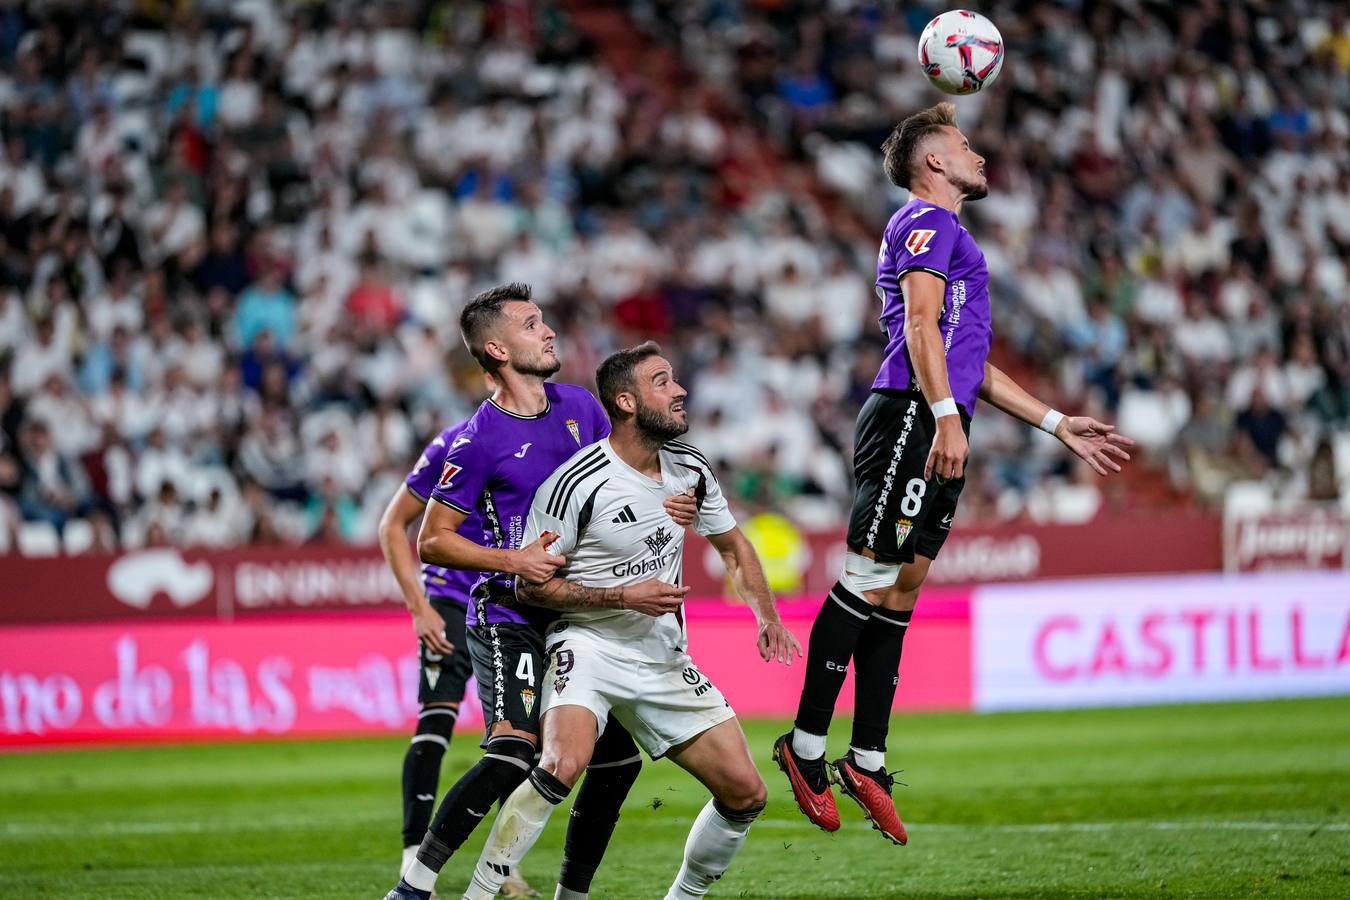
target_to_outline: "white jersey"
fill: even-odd
[[[702,536],[722,534],[737,526],[710,465],[697,448],[672,440],[659,451],[662,480],[655,480],[630,467],[613,450],[608,437],[576,453],[547,479],[535,494],[522,543],[529,544],[546,531],[560,535],[549,549],[568,558],[556,575],[587,587],[617,587],[655,579],[679,586],[682,582],[682,559],[685,531],[672,520],[663,505],[665,498],[693,489],[698,507],[694,528]],[[662,661],[687,647],[683,610],[656,618],[628,610],[602,609],[562,613],[565,621],[614,643],[614,652],[637,660]]]

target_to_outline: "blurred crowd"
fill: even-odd
[[[226,0],[198,5],[32,2],[0,5],[0,552],[20,529],[46,529],[72,549],[154,545],[372,541],[378,514],[428,437],[478,404],[484,382],[458,340],[457,312],[473,293],[501,280],[529,281],[562,343],[563,380],[588,383],[605,352],[650,337],[663,343],[691,393],[692,439],[714,458],[740,511],[780,510],[804,525],[834,525],[848,511],[852,423],[879,363],[882,343],[871,286],[878,234],[903,193],[883,186],[877,147],[898,118],[938,99],[913,61],[916,35],[937,7],[882,4],[644,0],[621,12],[653,49],[633,66],[611,69],[562,4],[465,2],[295,5]],[[963,125],[987,160],[992,193],[964,216],[990,261],[1001,359],[1064,407],[1118,420],[1180,491],[1216,502],[1232,480],[1263,479],[1289,497],[1344,497],[1350,391],[1350,121],[1350,25],[1330,4],[1022,4],[985,10],[1002,29],[1011,56],[995,86],[958,104]],[[1098,486],[1047,437],[986,412],[977,417],[962,518],[1083,520],[1132,498],[1122,487]],[[677,84],[654,60],[676,58]]]

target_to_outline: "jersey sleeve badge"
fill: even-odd
[[[447,461],[444,465],[442,472],[438,481],[437,487],[442,490],[448,489],[451,485],[455,476],[462,472],[462,467]]]
[[[908,234],[905,243],[905,247],[912,256],[917,256],[928,252],[930,242],[936,234],[936,229],[915,229]]]

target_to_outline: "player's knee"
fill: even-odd
[[[414,736],[412,740],[413,745],[426,744],[443,750],[448,746],[458,714],[458,708],[441,705],[426,704],[420,712]]]
[[[882,562],[848,551],[838,583],[855,595],[860,596],[873,605],[880,605],[889,593],[896,585],[901,568],[898,564]]]
[[[767,786],[757,770],[751,768],[732,779],[716,797],[719,808],[740,815],[750,814],[757,815],[767,804]]]
[[[486,746],[483,759],[495,770],[496,778],[501,784],[503,791],[507,793],[526,778],[533,767],[536,755],[535,748],[531,742],[523,738],[515,736],[492,737]]]
[[[539,767],[570,788],[574,786],[586,769],[586,760],[575,754],[563,752],[563,753],[548,753],[540,760]]]

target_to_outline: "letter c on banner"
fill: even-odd
[[[1053,681],[1066,681],[1076,677],[1079,671],[1078,667],[1072,664],[1057,666],[1050,659],[1048,647],[1052,634],[1057,631],[1077,632],[1081,624],[1076,617],[1064,615],[1050,618],[1037,631],[1034,642],[1034,652],[1037,669],[1046,678]]]

